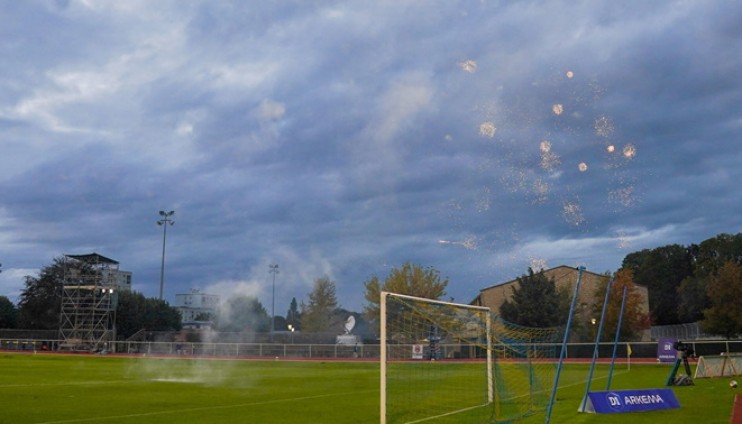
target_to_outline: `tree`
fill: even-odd
[[[60,312],[65,265],[64,257],[59,257],[54,259],[52,264],[41,269],[38,277],[26,276],[24,280],[24,287],[21,292],[18,307],[18,324],[19,328],[46,330],[59,329],[60,319]],[[83,272],[88,272],[84,264],[74,261],[68,266],[76,266]]]
[[[642,265],[646,258],[651,253],[651,249],[643,249],[643,250],[635,252],[630,253],[625,256],[622,262],[622,268],[627,268],[631,270],[635,273]]]
[[[718,273],[716,272],[730,260],[742,265],[742,232],[735,235],[726,234],[722,233],[712,238],[703,241],[697,248],[697,254],[695,264],[694,275],[701,277],[707,277]]]
[[[650,250],[644,250],[627,255],[623,262],[622,268],[630,269],[633,273],[633,280],[637,283],[647,287],[650,307],[650,315],[652,320],[659,325],[679,324],[678,307],[680,300],[678,290],[682,281],[693,273],[693,254],[689,248],[675,244],[660,247]]]
[[[181,316],[179,311],[164,301],[156,298],[146,298],[143,294],[133,291],[119,291],[116,319],[117,338],[121,340],[127,339],[142,329],[149,331],[177,331],[181,329]]]
[[[733,235],[721,233],[698,244],[692,244],[686,247],[678,245],[669,245],[652,249],[647,249],[629,254],[624,259],[622,267],[630,269],[634,272],[634,281],[648,288],[652,321],[662,325],[693,322],[703,319],[703,311],[711,306],[706,292],[710,276],[714,275],[728,260],[742,265],[742,232]]]
[[[313,288],[308,297],[308,304],[302,305],[301,324],[302,331],[309,332],[319,332],[329,330],[332,318],[338,308],[336,293],[335,283],[327,277],[322,277],[315,280]]]
[[[228,299],[219,309],[217,316],[215,327],[220,331],[239,332],[268,332],[271,328],[271,318],[261,303],[253,296],[240,295]]]
[[[438,300],[445,296],[448,279],[442,279],[439,272],[431,267],[426,268],[406,262],[399,268],[393,268],[382,284],[377,276],[373,276],[364,283],[365,291],[365,300],[369,303],[363,308],[366,319],[370,321],[378,321],[379,315],[380,292],[384,291],[430,299]]]
[[[18,317],[18,311],[15,305],[5,296],[0,296],[0,328],[11,329],[16,328]]]
[[[277,315],[275,316],[274,317],[274,322],[273,329],[276,331],[287,331],[287,322],[286,320],[283,316]]]
[[[300,318],[301,318],[297,302],[295,296],[291,301],[290,306],[287,312],[286,319],[286,324],[292,326],[296,330],[300,330]]]
[[[742,296],[742,266],[734,261],[729,260],[708,280],[707,291],[712,306],[704,311],[705,320],[700,323],[704,331],[731,339],[742,333],[742,310],[739,306],[739,300]]]
[[[708,277],[704,277],[693,275],[683,279],[678,289],[679,302],[678,309],[678,318],[681,322],[688,323],[696,322],[703,319],[703,311],[711,306],[706,290],[708,281]]]
[[[678,289],[679,300],[678,311],[678,317],[681,322],[694,322],[704,320],[704,310],[709,309],[712,305],[707,293],[707,287],[710,279],[726,262],[732,261],[742,265],[742,233],[732,235],[723,233],[703,241],[698,245],[691,245],[690,249],[693,255],[694,264],[693,275],[685,278]]]
[[[620,332],[620,341],[631,341],[640,339],[642,331],[650,327],[650,317],[642,308],[643,299],[634,282],[632,271],[627,268],[622,268],[614,274],[613,281],[602,328],[602,340],[611,341],[615,339],[618,321],[620,315],[624,286],[627,290]],[[601,316],[607,284],[599,287],[595,294],[595,300],[593,308],[593,316]]]
[[[688,249],[691,253],[693,260],[693,275],[685,278],[678,289],[679,300],[678,311],[678,317],[681,322],[696,322],[704,319],[704,311],[712,306],[707,293],[708,280],[727,262],[732,261],[742,265],[742,233],[732,235],[723,233],[703,241],[698,245],[691,245]]]
[[[565,324],[568,316],[568,303],[566,293],[561,293],[557,291],[554,281],[547,278],[542,271],[535,273],[529,267],[528,274],[518,277],[518,284],[514,287],[511,299],[504,302],[500,308],[500,313],[503,319],[521,325],[529,327],[551,327]]]
[[[145,304],[148,312],[148,316],[152,317],[151,321],[147,323],[149,329],[153,331],[179,331],[182,327],[182,318],[180,312],[175,308],[170,306],[166,301],[155,298],[147,298]]]
[[[118,301],[116,317],[116,328],[117,338],[121,340],[125,340],[141,330],[146,328],[145,322],[146,313],[145,298],[142,294],[135,292],[120,291],[118,294]]]

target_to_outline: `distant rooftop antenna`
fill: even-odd
[[[351,314],[347,319],[344,325],[345,331],[346,334],[350,334],[353,329],[355,326],[356,322],[355,318]]]

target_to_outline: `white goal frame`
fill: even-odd
[[[388,340],[387,327],[387,297],[393,297],[418,302],[441,305],[445,305],[459,308],[485,312],[486,350],[486,356],[487,404],[493,404],[495,395],[494,390],[493,361],[493,352],[491,336],[491,319],[490,308],[478,306],[441,301],[383,291],[380,294],[380,424],[387,424],[387,367],[388,355],[387,344]]]
[[[742,356],[738,355],[723,354],[718,356],[700,356],[697,363],[694,378],[706,378],[725,377],[742,375]]]

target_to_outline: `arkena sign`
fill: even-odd
[[[612,413],[635,412],[659,410],[679,408],[680,405],[672,390],[668,388],[661,389],[624,390],[616,391],[609,391],[589,392],[587,401],[582,403],[586,406],[579,412],[600,413]]]

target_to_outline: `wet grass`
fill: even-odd
[[[42,354],[9,354],[0,354],[0,423],[214,423],[237,422],[266,423],[375,423],[379,421],[379,365],[371,362],[303,361],[278,360],[256,361]],[[569,364],[562,374],[557,402],[552,413],[551,423],[595,423],[630,422],[634,424],[663,422],[728,423],[735,391],[729,388],[727,379],[699,379],[695,386],[674,388],[682,408],[674,410],[612,415],[581,414],[576,412],[584,393],[588,366]],[[669,371],[668,365],[633,365],[630,372],[621,364],[614,374],[612,389],[647,388],[662,387]],[[596,373],[592,389],[605,390],[606,366],[601,366]],[[544,422],[544,413],[526,418],[527,424]]]

